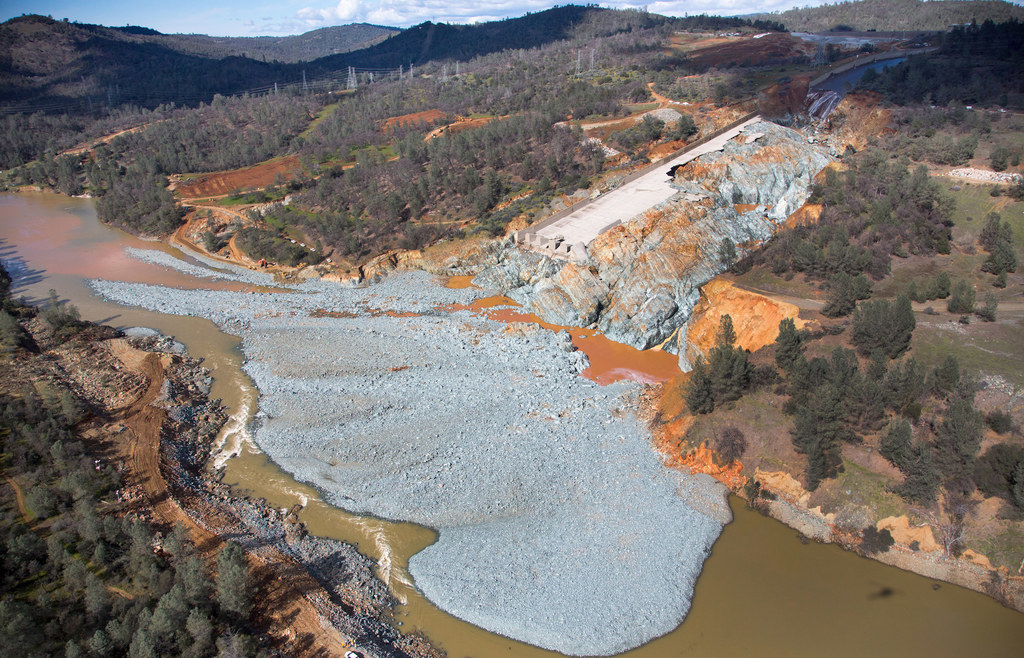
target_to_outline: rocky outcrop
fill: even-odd
[[[699,287],[725,269],[719,258],[719,248],[728,237],[741,252],[757,247],[784,225],[789,215],[804,205],[814,176],[831,161],[826,151],[811,144],[800,133],[768,122],[751,125],[742,143],[730,141],[722,152],[707,154],[676,170],[674,184],[681,192],[660,205],[598,236],[588,247],[588,259],[580,263],[562,263],[504,242],[497,264],[482,271],[473,283],[505,293],[549,323],[577,326],[596,326],[611,339],[643,349],[666,343],[687,321],[700,296]],[[684,344],[677,339],[663,346],[676,354]]]

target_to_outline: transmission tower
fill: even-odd
[[[348,68],[348,74],[347,89],[353,90],[357,88],[357,83],[354,69],[351,65]]]

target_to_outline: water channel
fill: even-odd
[[[1024,618],[983,595],[863,559],[834,546],[801,543],[795,531],[749,510],[735,497],[732,503],[735,520],[725,528],[701,574],[687,620],[674,631],[624,655],[640,658],[761,654],[767,656],[851,656],[903,654],[1017,656],[1024,645]],[[125,256],[124,247],[159,249],[186,260],[188,255],[159,243],[143,241],[98,224],[91,201],[46,194],[1,194],[0,199],[0,257],[17,278],[15,293],[38,301],[52,288],[79,307],[83,318],[119,327],[148,326],[179,339],[193,356],[203,358],[215,377],[213,395],[222,398],[234,417],[223,437],[234,455],[224,461],[225,480],[240,492],[262,497],[278,508],[304,503],[300,518],[314,534],[348,541],[381,563],[381,571],[403,604],[394,615],[404,630],[419,629],[455,658],[492,656],[529,657],[557,655],[492,634],[449,616],[419,594],[404,570],[409,557],[435,540],[432,529],[356,516],[323,503],[315,490],[294,480],[260,453],[245,430],[245,422],[255,410],[256,392],[242,369],[238,341],[205,320],[141,311],[109,303],[94,296],[84,281],[96,277],[194,288],[245,287],[196,279],[166,268],[133,260]],[[672,370],[663,356],[632,354],[591,333],[577,332],[573,339],[593,356],[599,371],[587,373],[599,381],[626,376],[653,381],[663,380]]]

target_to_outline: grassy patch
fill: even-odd
[[[900,515],[906,513],[906,506],[898,496],[886,490],[891,481],[883,475],[872,471],[845,459],[843,463],[844,469],[834,481],[828,481],[822,488],[822,503],[825,509],[832,511],[846,505],[858,505],[868,507],[880,518]]]
[[[229,206],[246,205],[271,202],[283,199],[288,193],[287,189],[278,189],[265,191],[260,190],[244,193],[235,194],[216,201],[216,205],[225,206]]]
[[[971,547],[987,556],[994,566],[1004,566],[1015,572],[1024,560],[1024,527],[1016,523],[996,533],[969,543]]]
[[[333,114],[339,108],[339,103],[335,103],[325,106],[318,112],[316,116],[304,130],[299,135],[299,137],[305,137],[312,133],[325,119]]]
[[[1000,375],[1015,385],[1024,387],[1024,352],[1021,348],[1021,338],[1024,334],[1024,320],[1019,317],[1001,319],[994,323],[985,323],[975,318],[970,325],[956,325],[954,315],[944,314],[917,326],[912,341],[912,355],[920,362],[929,367],[937,365],[949,354],[955,355],[963,369],[993,375]]]
[[[954,201],[957,207],[954,213],[954,239],[966,238],[975,241],[984,225],[984,218],[990,212],[998,212],[1004,221],[1008,221],[1013,226],[1015,242],[1019,253],[1020,245],[1024,243],[1024,202],[1014,200],[1004,195],[997,197],[991,196],[992,184],[972,183],[956,179],[942,177],[938,179],[946,192]],[[958,186],[961,190],[953,190]]]
[[[771,293],[778,293],[813,300],[819,300],[823,298],[823,294],[819,289],[817,283],[807,280],[803,275],[797,275],[787,279],[774,274],[766,267],[755,267],[745,273],[734,278],[737,284],[755,291],[761,291]]]
[[[694,447],[705,441],[713,448],[716,438],[726,426],[736,426],[744,435],[749,446],[742,459],[746,470],[751,473],[758,467],[769,471],[785,470],[798,475],[803,471],[803,462],[792,447],[789,430],[793,421],[781,411],[782,398],[767,391],[757,391],[747,395],[740,400],[718,408],[711,414],[696,416],[694,423],[685,437],[687,444]]]
[[[656,102],[650,102],[648,103],[637,103],[624,105],[630,113],[647,112],[657,109],[661,105]]]

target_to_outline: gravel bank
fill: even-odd
[[[601,387],[576,375],[587,363],[560,335],[525,325],[506,326],[463,312],[436,310],[439,305],[468,302],[482,291],[444,289],[422,273],[393,275],[371,288],[349,289],[319,281],[300,283],[293,292],[265,293],[178,290],[146,285],[95,281],[92,286],[108,299],[157,311],[206,317],[242,339],[246,367],[261,392],[256,442],[281,467],[319,488],[330,502],[352,511],[428,525],[439,530],[439,541],[410,559],[410,571],[422,592],[442,609],[482,627],[528,643],[574,655],[606,655],[632,648],[673,629],[685,617],[695,581],[728,512],[723,495],[718,509],[694,510],[683,501],[715,499],[719,486],[672,472],[662,466],[643,427],[628,410],[632,387],[624,384]],[[379,311],[420,312],[419,316],[398,318]],[[315,311],[329,311],[355,317],[312,317]]]

